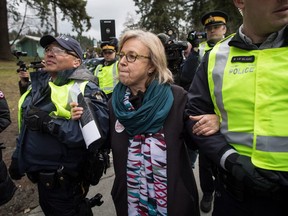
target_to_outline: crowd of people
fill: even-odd
[[[189,43],[180,70],[182,82],[175,84],[173,72],[169,69],[163,41],[154,33],[142,30],[127,30],[117,42],[115,38],[100,45],[104,58],[92,73],[83,64],[83,54],[79,42],[70,37],[45,35],[39,41],[44,50],[43,69],[29,73],[20,70],[19,132],[8,175],[6,165],[1,164],[0,187],[6,188],[6,193],[0,193],[0,204],[8,203],[15,191],[13,180],[21,179],[25,175],[38,186],[39,202],[45,215],[58,216],[93,215],[89,201],[86,197],[90,186],[98,183],[109,164],[104,155],[112,151],[115,178],[110,192],[118,216],[154,215],[186,215],[199,216],[201,211],[212,212],[212,216],[229,216],[288,215],[288,208],[285,204],[288,191],[288,134],[286,126],[288,101],[287,92],[287,67],[288,1],[270,0],[232,0],[243,16],[243,22],[236,33],[226,36],[228,17],[224,11],[211,11],[203,15],[201,21],[208,36],[203,43]],[[10,124],[9,110],[4,95],[0,90],[0,132]],[[95,124],[100,137],[88,142],[82,128],[87,122],[87,109],[92,115],[91,119]],[[193,168],[198,153],[200,186],[204,196],[199,200]],[[83,102],[73,96],[76,87],[84,97]]]

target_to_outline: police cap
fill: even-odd
[[[118,47],[118,40],[115,38],[113,38],[109,41],[103,41],[100,46],[102,50],[102,51],[107,50],[117,51]]]
[[[202,24],[206,27],[208,26],[215,25],[224,24],[225,26],[228,20],[228,16],[225,12],[219,11],[211,11],[213,12],[209,12],[203,15],[201,19]]]

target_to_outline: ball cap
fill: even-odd
[[[226,25],[226,24],[228,20],[228,16],[225,12],[219,11],[211,11],[213,12],[209,12],[203,15],[201,19],[202,24],[206,27],[206,26],[222,24]]]
[[[49,45],[55,41],[62,47],[66,50],[69,51],[75,52],[80,59],[84,58],[83,57],[83,54],[82,49],[78,41],[69,36],[61,35],[57,37],[54,37],[50,35],[44,35],[40,40],[40,45],[44,48],[45,48]]]

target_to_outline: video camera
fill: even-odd
[[[183,51],[187,49],[189,47],[188,46],[187,42],[181,41],[171,40],[169,36],[164,33],[161,33],[157,35],[158,37],[161,41],[165,49],[166,56],[168,63],[168,67],[171,71],[173,74],[177,74],[179,71],[179,66],[181,63],[183,59]]]
[[[198,47],[199,45],[199,40],[202,39],[206,39],[207,37],[207,33],[205,32],[198,32],[194,30],[193,30],[189,32],[187,37],[187,41],[191,43],[193,47]]]
[[[18,60],[21,56],[27,56],[27,52],[17,51],[18,50],[13,50],[12,53],[15,57],[17,57]]]
[[[188,46],[187,42],[183,41],[181,41],[171,40],[171,39],[168,35],[164,33],[161,33],[157,35],[158,37],[161,41],[165,49],[165,52],[167,60],[169,70],[173,73],[175,83],[178,83],[180,78],[180,66],[183,61],[184,57],[183,58],[184,49],[185,51],[188,47]]]
[[[178,74],[180,71],[180,64],[182,63],[183,59],[183,51],[187,49],[188,47],[188,46],[187,42],[183,41],[169,41],[169,43],[165,45],[165,51],[168,63],[168,67],[171,71],[174,74]]]
[[[40,59],[40,61],[36,61],[30,62],[31,63],[27,66],[24,61],[23,61],[19,58],[22,56],[27,56],[27,52],[17,51],[18,50],[13,50],[12,53],[18,60],[19,61],[15,64],[20,67],[17,69],[17,73],[19,73],[21,71],[26,71],[30,68],[35,69],[33,70],[38,70],[39,68],[43,68],[44,66],[41,61]]]

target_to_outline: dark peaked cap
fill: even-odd
[[[227,25],[226,24],[228,20],[228,16],[225,12],[219,11],[211,11],[213,12],[209,12],[203,15],[201,19],[202,24],[206,27],[207,26],[221,24]]]

